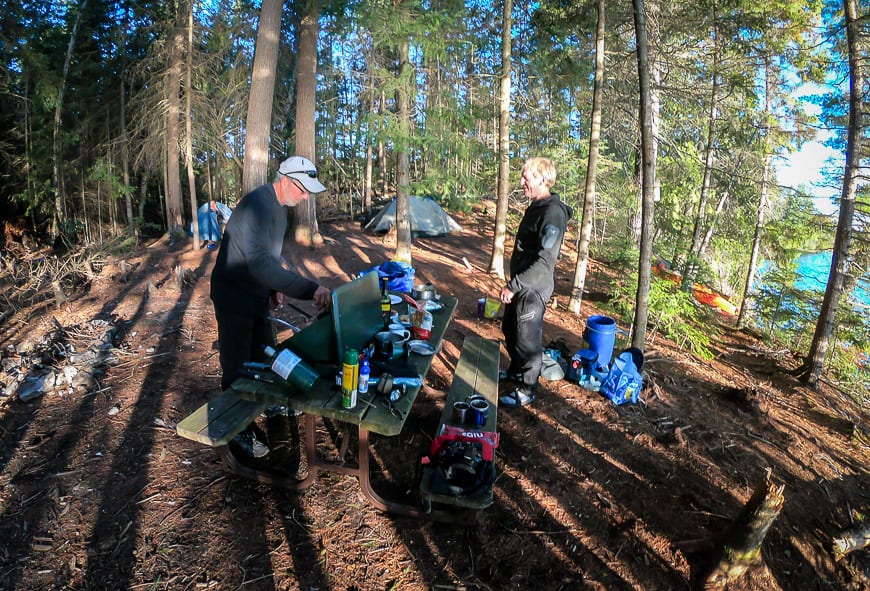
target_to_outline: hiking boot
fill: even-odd
[[[499,370],[498,377],[499,381],[509,381],[518,383],[522,383],[522,373],[510,373],[506,370]]]
[[[251,428],[247,428],[232,439],[231,443],[235,444],[246,456],[253,458],[263,458],[271,452],[266,444],[259,440],[254,432]]]
[[[499,397],[499,405],[508,408],[515,408],[529,405],[536,400],[536,395],[534,391],[529,391],[522,387],[520,387],[507,394]]]
[[[272,418],[280,416],[287,417],[301,416],[302,412],[288,407],[289,406],[274,404],[276,405],[271,405],[264,410],[263,415],[267,418]]]

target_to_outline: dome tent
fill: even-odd
[[[461,230],[461,226],[450,216],[440,206],[432,197],[409,196],[410,221],[412,236],[425,236],[429,237],[442,236],[457,230]],[[385,233],[395,224],[396,216],[396,198],[393,198],[385,207],[366,224],[365,228],[375,233]]]

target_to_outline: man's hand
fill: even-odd
[[[269,306],[271,310],[275,310],[281,308],[283,305],[283,300],[284,294],[280,292],[275,292],[271,294],[269,301]]]
[[[327,288],[323,286],[319,286],[313,295],[313,299],[317,305],[322,311],[330,307],[331,303],[331,291]]]
[[[501,289],[500,298],[501,302],[505,304],[510,304],[515,294],[505,286]]]

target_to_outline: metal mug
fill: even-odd
[[[410,339],[411,333],[405,326],[400,323],[393,323],[388,326],[389,332],[400,336],[400,343],[404,343]]]
[[[453,403],[453,423],[461,425],[466,423],[467,418],[467,414],[471,406],[466,402],[462,401],[458,401]]]
[[[395,334],[388,331],[382,331],[375,334],[375,356],[381,359],[389,360],[400,355],[403,351],[403,342],[400,335]]]
[[[473,399],[469,404],[469,410],[468,415],[469,419],[468,423],[477,426],[484,426],[487,420],[489,408],[489,403],[483,397]]]

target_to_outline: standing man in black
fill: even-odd
[[[525,406],[535,401],[537,386],[542,364],[543,317],[546,305],[554,290],[554,270],[572,210],[551,189],[555,182],[556,172],[553,163],[548,158],[536,157],[526,161],[522,170],[522,186],[524,194],[531,202],[526,210],[518,229],[510,262],[510,280],[501,290],[500,299],[506,306],[502,326],[510,361],[508,369],[499,373],[500,379],[516,382],[516,389],[499,398],[499,405],[510,408]]]
[[[274,182],[265,184],[245,195],[235,209],[226,226],[211,277],[210,296],[213,302],[218,328],[218,345],[222,372],[221,389],[226,390],[237,377],[237,372],[245,362],[264,358],[263,345],[275,345],[274,329],[268,318],[270,310],[281,306],[285,295],[297,299],[314,300],[322,310],[329,306],[332,297],[329,289],[297,274],[282,256],[282,249],[288,225],[286,207],[293,207],[308,199],[310,194],[323,192],[327,188],[318,180],[316,166],[306,158],[294,156],[281,163]],[[269,451],[250,428],[236,437],[236,443],[254,457],[262,457]]]

